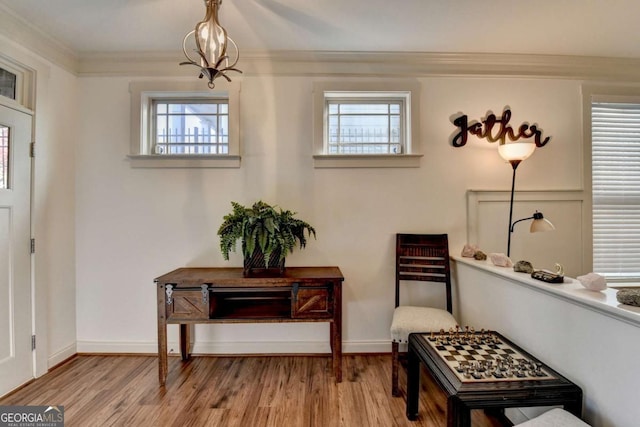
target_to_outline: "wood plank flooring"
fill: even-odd
[[[343,383],[335,383],[332,373],[330,356],[195,357],[185,363],[178,357],[169,357],[169,371],[166,387],[158,385],[157,358],[149,356],[118,356],[82,355],[74,358],[23,388],[0,400],[0,405],[64,405],[66,426],[153,426],[308,427],[446,426],[446,401],[444,395],[426,372],[422,372],[419,420],[410,423],[405,416],[405,397],[391,397],[391,355],[343,355]],[[478,411],[472,411],[472,426],[483,427],[503,426],[498,420]],[[406,391],[406,371],[400,368],[400,388]]]

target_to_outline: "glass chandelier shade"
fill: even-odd
[[[239,58],[239,51],[235,42],[228,36],[226,30],[219,24],[218,13],[222,0],[205,0],[206,12],[204,19],[196,24],[195,29],[187,34],[183,41],[183,51],[188,61],[183,62],[179,65],[194,65],[200,68],[200,78],[207,77],[209,86],[212,90],[215,86],[214,80],[218,77],[223,77],[230,83],[231,79],[225,74],[229,71],[243,72],[235,67]],[[195,44],[195,51],[198,56],[196,61],[189,55],[187,46],[193,37]],[[233,61],[229,58],[228,48],[233,48]]]

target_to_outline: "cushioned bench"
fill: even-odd
[[[519,427],[589,427],[589,425],[565,410],[560,408],[556,408],[546,412],[539,416],[523,423],[517,425]]]

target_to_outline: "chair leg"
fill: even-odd
[[[398,384],[398,378],[399,356],[399,343],[396,342],[392,342],[392,395],[396,397],[400,395]]]

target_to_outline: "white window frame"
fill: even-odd
[[[35,70],[19,64],[0,54],[0,67],[16,75],[16,87],[15,100],[8,97],[2,96],[2,103],[10,106],[19,110],[31,113],[35,108],[35,96],[36,74]],[[26,111],[20,108],[24,107]]]
[[[240,84],[236,82],[217,84],[215,90],[208,89],[201,81],[189,82],[161,82],[131,82],[129,88],[131,96],[131,138],[129,159],[132,167],[137,168],[165,168],[169,167],[188,168],[239,168],[241,159],[240,152],[240,136],[239,104]],[[165,154],[156,154],[151,151],[153,136],[152,106],[155,99],[161,99],[168,100],[173,98],[178,99],[227,98],[229,106],[229,145],[228,154],[187,154],[183,155]]]
[[[593,159],[592,116],[592,102],[631,103],[640,105],[640,87],[636,86],[602,85],[584,85],[582,89],[583,95],[583,115],[585,143],[584,164],[585,175],[584,179],[585,197],[585,207],[589,210],[585,214],[585,221],[586,229],[584,233],[585,246],[589,252],[585,258],[589,261],[588,265],[594,270],[593,262],[594,246],[593,237],[594,233],[593,222]],[[605,276],[610,284],[615,284],[635,286],[640,286],[640,270],[637,277],[612,275]]]
[[[314,166],[318,168],[401,167],[419,167],[422,154],[420,150],[420,122],[419,118],[421,87],[419,82],[395,81],[389,81],[384,83],[372,82],[314,82],[313,97],[313,120],[314,124],[313,147]],[[327,101],[331,98],[362,100],[367,98],[378,99],[404,99],[404,121],[402,125],[404,131],[403,152],[398,154],[330,154],[326,151],[328,146],[327,125]]]

